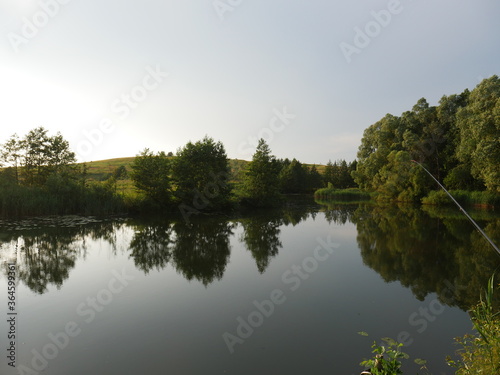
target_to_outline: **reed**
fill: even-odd
[[[103,184],[94,183],[87,186],[83,186],[77,183],[73,183],[66,181],[52,181],[43,186],[0,185],[0,216],[6,218],[16,218],[29,216],[52,215],[80,214],[87,215],[105,215],[122,213],[126,210],[123,197],[119,194],[111,190]]]
[[[340,201],[365,201],[371,199],[371,195],[358,189],[337,189],[330,187],[319,189],[313,194],[315,198],[331,200]]]

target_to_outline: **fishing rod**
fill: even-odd
[[[436,182],[445,192],[466,216],[473,224],[477,229],[491,245],[498,253],[500,256],[500,250],[497,246],[486,234],[476,222],[470,216],[465,210],[454,198],[440,182],[421,164],[418,162],[414,160],[411,161],[417,164],[424,169],[426,173],[433,178]]]

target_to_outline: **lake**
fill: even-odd
[[[415,374],[419,369],[412,359],[423,358],[432,374],[453,374],[444,359],[458,348],[452,339],[471,331],[471,323],[466,310],[478,300],[479,292],[500,262],[500,258],[460,212],[453,208],[418,207],[407,205],[341,204],[299,201],[282,208],[224,217],[193,215],[188,223],[179,218],[107,218],[62,217],[0,222],[0,254],[2,269],[0,284],[0,341],[2,345],[1,374],[38,373],[53,375],[108,374],[235,374],[239,375],[270,374],[358,375],[363,368],[358,363],[371,356],[371,344],[387,337],[400,340],[411,358],[404,361],[405,374]],[[470,210],[472,215],[496,243],[500,243],[500,214],[490,211]],[[14,353],[17,368],[8,367],[9,333],[16,335]],[[14,305],[8,305],[8,275],[15,277]]]

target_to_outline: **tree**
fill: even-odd
[[[291,163],[282,169],[279,174],[279,178],[281,187],[281,191],[284,193],[301,193],[306,189],[307,185],[307,169],[304,169],[303,165],[298,161],[294,158]]]
[[[69,144],[58,132],[56,136],[50,137],[47,134],[47,130],[42,127],[39,127],[29,132],[20,143],[21,149],[21,163],[23,168],[24,182],[29,185],[43,185],[51,174],[56,173],[63,175],[66,177],[73,172],[70,166],[76,162],[76,157],[74,152],[70,151]]]
[[[430,187],[430,182],[424,172],[413,163],[411,163],[411,156],[409,152],[405,151],[392,151],[388,156],[387,164],[382,167],[381,171],[377,174],[375,182],[383,199],[394,199],[402,201],[413,201],[422,198],[425,194],[429,185]]]
[[[500,78],[495,75],[487,79],[484,79],[470,94],[467,106],[460,109],[457,114],[457,123],[460,133],[460,140],[456,152],[457,159],[464,163],[470,162],[472,175],[477,179],[482,180],[489,191],[500,192]]]
[[[311,168],[307,168],[307,182],[306,186],[308,191],[314,191],[322,187],[322,177],[320,173],[318,171],[315,165],[314,164]]]
[[[338,187],[342,189],[345,189],[353,186],[353,182],[347,162],[345,160],[341,160],[339,165],[338,168]]]
[[[171,178],[171,162],[163,151],[156,154],[156,155],[146,148],[135,158],[132,164],[132,168],[131,177],[136,188],[159,205],[168,205],[171,201],[172,197]]]
[[[177,153],[177,155],[173,162],[172,171],[172,177],[176,185],[175,196],[181,202],[187,204],[192,204],[198,209],[218,209],[228,204],[231,194],[232,188],[229,182],[230,172],[229,161],[222,143],[216,142],[211,138],[205,136],[202,140],[195,143],[189,142],[181,149]]]
[[[250,203],[257,206],[270,206],[274,205],[280,200],[281,196],[279,189],[279,184],[277,183],[279,171],[279,165],[275,157],[271,154],[271,150],[262,137],[258,142],[258,145],[250,163],[248,165],[244,178],[244,188],[245,196]]]
[[[330,184],[334,185],[335,173],[334,165],[333,164],[331,160],[329,160],[325,167],[324,173],[323,175],[324,185],[327,186]]]
[[[379,187],[375,183],[375,178],[381,169],[387,162],[387,157],[391,151],[399,151],[403,149],[402,145],[402,141],[404,125],[401,119],[388,113],[386,116],[365,130],[363,136],[358,152],[358,163],[357,170],[351,174],[355,181],[361,188],[375,190]]]
[[[13,134],[7,141],[6,143],[2,145],[2,150],[0,156],[2,164],[7,166],[7,168],[12,168],[13,172],[13,178],[16,184],[19,184],[19,172],[18,168],[20,163],[22,144],[17,134]]]

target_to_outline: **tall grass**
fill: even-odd
[[[449,193],[462,205],[478,205],[496,207],[500,207],[500,194],[486,191],[475,191],[453,190]],[[454,204],[444,191],[439,190],[437,191],[431,191],[427,196],[422,199],[422,204],[441,205],[450,205]]]
[[[471,318],[475,330],[477,331],[478,335],[466,335],[455,340],[460,344],[462,348],[459,352],[460,359],[457,361],[447,358],[448,364],[457,368],[456,375],[487,375],[500,374],[500,309],[494,305],[493,294],[494,296],[494,274],[489,280],[487,289],[479,304],[470,311]]]
[[[337,189],[330,187],[319,189],[314,193],[314,197],[319,199],[339,201],[361,201],[370,200],[372,196],[368,193],[357,189]]]
[[[103,184],[95,183],[85,186],[75,182],[60,180],[56,177],[43,186],[29,186],[10,184],[0,184],[0,216],[6,218],[12,218],[43,215],[58,215],[71,214],[94,215],[105,215],[121,213],[125,211],[125,206],[123,197]]]

